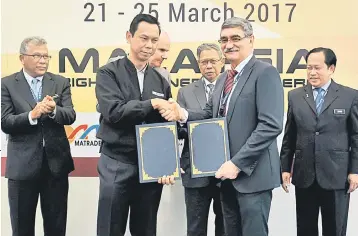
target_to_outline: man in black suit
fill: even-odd
[[[287,192],[291,176],[291,168],[293,164],[292,182],[295,186],[296,201],[297,231],[297,236],[318,236],[318,218],[319,210],[321,208],[323,235],[328,236],[345,236],[346,232],[350,194],[358,187],[358,92],[351,88],[338,84],[331,79],[336,67],[336,56],[332,50],[327,48],[314,48],[306,55],[307,67],[307,79],[309,83],[303,87],[292,90],[288,94],[288,108],[287,119],[281,152],[283,187]]]
[[[189,144],[186,125],[180,128],[179,134],[183,133],[185,138],[183,151],[181,157],[181,168],[185,171],[182,175],[182,182],[185,189],[185,196],[187,223],[187,236],[206,236],[207,232],[208,220],[210,205],[213,199],[213,208],[215,215],[215,235],[220,236],[224,235],[223,217],[220,200],[220,190],[214,177],[191,178],[190,163]],[[180,106],[186,109],[204,109],[206,104],[215,88],[216,80],[224,64],[224,59],[220,47],[215,44],[208,44],[206,43],[199,46],[197,50],[198,64],[203,78],[180,89],[178,93],[178,102]]]
[[[71,125],[75,120],[76,116],[71,99],[70,84],[67,78],[47,72],[50,57],[48,53],[47,44],[44,39],[37,37],[29,37],[22,42],[20,50],[20,59],[23,67],[21,71],[1,79],[1,127],[3,132],[9,135],[6,168],[6,176],[8,180],[8,194],[13,236],[35,236],[35,217],[39,194],[43,218],[45,235],[58,236],[64,236],[66,232],[68,185],[68,174],[75,169],[70,151],[70,146],[65,132],[64,125]]]
[[[100,184],[100,192],[98,208],[97,231],[97,236],[121,236],[125,234],[129,208],[130,212],[129,226],[132,236],[156,236],[157,213],[162,191],[162,184],[156,183],[139,184],[138,162],[135,125],[146,123],[156,123],[165,122],[157,109],[169,110],[174,109],[175,104],[170,104],[167,100],[172,97],[169,84],[158,72],[148,65],[148,61],[155,51],[160,33],[160,28],[158,20],[150,15],[140,14],[134,18],[126,35],[127,40],[130,45],[129,56],[109,63],[99,69],[97,73],[96,88],[96,95],[101,115],[100,126],[97,136],[102,140],[101,153],[98,165]],[[174,181],[172,177],[159,179],[160,183],[170,184]]]

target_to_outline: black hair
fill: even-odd
[[[161,32],[160,24],[158,20],[158,19],[148,14],[139,14],[135,16],[130,25],[129,33],[130,32],[133,37],[138,28],[139,23],[142,22],[146,22],[150,24],[155,24],[157,25],[159,30],[159,35]]]
[[[305,58],[306,61],[306,63],[310,54],[315,53],[323,52],[323,53],[325,57],[325,63],[329,68],[332,65],[334,65],[336,68],[337,58],[335,54],[332,49],[328,48],[320,47],[316,47],[318,48],[313,48],[313,49],[309,51]]]

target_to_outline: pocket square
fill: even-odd
[[[336,115],[344,115],[345,113],[345,109],[334,109],[333,113]]]
[[[164,97],[164,94],[153,91],[152,90],[152,94],[153,94],[160,97]]]

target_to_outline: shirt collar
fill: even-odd
[[[330,86],[331,82],[331,78],[326,84],[321,87],[324,91],[327,91],[329,86]],[[312,86],[312,90],[317,89],[315,88],[319,88],[317,87]]]
[[[143,68],[139,70],[136,68],[138,74],[139,73],[143,73],[144,74],[148,66],[148,62]]]
[[[216,79],[214,82],[210,82],[203,76],[202,78],[206,88],[208,85],[209,84],[213,84],[215,87],[216,83]]]
[[[239,74],[250,60],[253,56],[253,53],[251,53],[248,57],[243,60],[239,65],[237,65],[235,69],[238,73]]]
[[[34,77],[30,76],[23,68],[23,73],[25,77],[25,78],[30,85],[32,84],[32,79],[33,81]],[[43,76],[38,76],[40,77],[36,77],[36,79],[37,79],[41,82],[42,82]]]

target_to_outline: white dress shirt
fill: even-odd
[[[235,70],[238,72],[236,76],[234,78],[234,84],[230,92],[227,103],[226,108],[225,114],[227,114],[227,113],[229,106],[232,94],[235,89],[240,76],[241,76],[244,71],[243,70],[244,68],[253,56],[253,53],[251,53],[248,57],[243,60],[240,64],[236,66]],[[220,104],[219,107],[221,105],[221,101],[220,100]]]
[[[205,77],[202,78],[204,83],[205,89],[204,87],[205,91],[205,92],[207,100],[207,102],[209,98],[209,94],[210,88],[207,86],[210,84],[212,84],[214,87],[215,89],[216,81],[216,80],[213,82],[208,81]]]
[[[324,91],[324,96],[322,97],[325,97],[326,93],[327,95],[328,89],[331,83],[331,78],[326,84],[321,87]],[[314,99],[315,101],[318,94],[318,91],[314,89],[319,88],[317,87],[312,86],[313,93]]]
[[[140,89],[141,94],[143,92],[144,80],[145,72],[148,65],[147,63],[141,70],[136,69],[137,71],[137,75]]]
[[[27,81],[30,87],[31,90],[32,87],[32,80],[35,78],[31,76],[24,70],[23,71],[25,78]],[[29,121],[31,125],[37,125],[37,119],[31,119],[31,113],[32,113],[30,110],[28,117]],[[41,83],[42,83],[43,77],[44,76],[39,76],[41,77],[36,77],[40,82]]]

